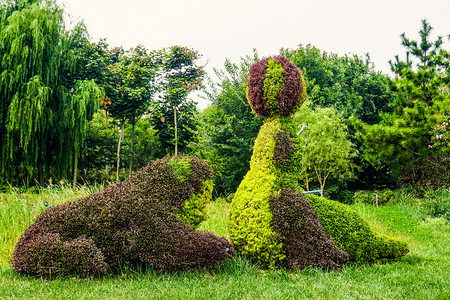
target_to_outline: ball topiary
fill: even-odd
[[[264,59],[252,65],[249,70],[249,77],[247,81],[247,90],[248,100],[253,109],[258,116],[263,119],[276,116],[288,116],[296,112],[304,101],[306,97],[306,85],[304,80],[298,67],[288,59],[282,56],[275,56],[273,57]]]
[[[80,199],[47,209],[36,220],[24,233],[15,247],[12,263],[13,269],[21,273],[52,278],[56,276],[65,275],[95,276],[117,271],[124,267],[132,268],[143,263],[157,270],[172,271],[191,269],[208,269],[235,255],[230,241],[206,232],[196,231],[192,224],[197,225],[205,218],[204,208],[211,195],[212,170],[206,162],[195,157],[179,156],[161,159],[137,171],[124,181],[107,187],[99,192]]]

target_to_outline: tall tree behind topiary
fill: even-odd
[[[443,48],[443,39],[439,36],[435,41],[431,40],[432,26],[424,19],[419,33],[420,41],[410,40],[405,34],[401,35],[402,44],[406,49],[406,60],[402,62],[397,55],[394,61],[390,61],[392,70],[397,76],[391,81],[390,88],[396,95],[395,101],[392,102],[393,112],[382,115],[383,120],[380,124],[370,125],[357,121],[358,136],[363,145],[365,159],[375,166],[379,166],[380,162],[389,165],[396,175],[413,172],[409,167],[420,166],[424,160],[432,156],[434,150],[432,146],[433,128],[448,120],[450,113],[450,94],[449,87],[450,79],[449,64],[450,53]]]
[[[259,60],[256,50],[253,55],[242,58],[239,63],[232,63],[228,58],[224,63],[223,70],[215,69],[214,73],[219,80],[219,84],[209,78],[205,91],[206,97],[212,104],[201,112],[198,130],[194,140],[190,146],[196,155],[207,160],[214,169],[214,190],[217,195],[225,195],[234,193],[244,176],[248,172],[253,143],[262,124],[261,120],[256,116],[247,100],[246,89],[246,80],[250,66]]]
[[[141,45],[124,52],[120,47],[111,51],[112,55],[118,57],[112,59],[112,64],[108,66],[105,78],[103,82],[110,104],[105,107],[112,117],[118,121],[121,127],[117,150],[116,180],[119,181],[120,155],[120,149],[124,134],[125,123],[128,122],[132,125],[131,144],[131,153],[129,165],[129,174],[131,174],[132,169],[134,145],[134,129],[137,122],[144,114],[149,112],[150,107],[154,104],[152,97],[156,90],[155,78],[159,64],[155,56]]]
[[[7,1],[2,4],[0,47],[0,100],[0,137],[2,145],[1,152],[1,180],[33,184],[35,180],[42,184],[47,177],[66,177],[71,167],[75,164],[80,152],[86,120],[90,118],[97,105],[101,92],[94,82],[82,80],[76,76],[79,66],[79,50],[87,40],[84,26],[77,26],[72,32],[67,32],[64,27],[63,12],[54,1],[20,1]]]
[[[161,60],[161,67],[158,80],[159,80],[160,98],[156,105],[155,112],[153,119],[154,125],[159,134],[161,145],[161,156],[174,153],[175,149],[181,153],[186,152],[186,147],[193,138],[198,123],[197,114],[196,103],[188,98],[188,95],[201,87],[204,74],[203,66],[198,66],[197,61],[201,56],[197,51],[181,46],[174,46],[161,50],[158,54]]]

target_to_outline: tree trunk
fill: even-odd
[[[121,125],[119,140],[117,150],[117,158],[116,175],[116,182],[119,182],[119,178],[120,162],[120,153],[121,143],[123,138],[124,132],[124,126],[125,122],[123,121]]]
[[[175,156],[177,156],[177,146],[178,142],[177,131],[177,119],[176,108],[174,105],[174,119],[175,135]]]
[[[74,158],[73,175],[73,187],[75,188],[77,184],[77,168],[78,160],[77,147],[75,144]]]
[[[44,186],[44,178],[43,161],[41,155],[38,155],[38,162],[37,160],[38,166],[38,178],[39,184],[40,186]]]
[[[134,145],[135,127],[135,122],[133,119],[132,125],[131,142],[131,151],[130,155],[129,170],[129,176],[131,176],[132,171],[132,167],[134,155]]]

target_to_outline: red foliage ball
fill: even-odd
[[[305,91],[306,87],[304,83],[300,69],[292,62],[287,58],[283,56],[274,56],[262,60],[254,64],[250,68],[247,83],[248,90],[247,90],[249,102],[256,114],[263,119],[268,117],[277,115],[284,116],[288,116],[296,112],[300,107],[303,102],[306,95]],[[275,99],[279,106],[279,111],[275,112],[270,109],[264,96],[264,81],[266,78],[267,63],[271,59],[275,60],[281,64],[283,68],[283,82],[284,84],[282,93]]]

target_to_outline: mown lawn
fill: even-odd
[[[22,276],[14,272],[8,264],[14,245],[23,231],[45,207],[45,201],[50,206],[90,193],[92,189],[86,188],[76,189],[55,188],[42,190],[38,194],[33,194],[13,192],[0,195],[0,299],[197,299],[450,299],[450,225],[442,219],[427,219],[416,206],[406,204],[377,207],[361,204],[352,206],[355,210],[359,211],[377,230],[393,234],[408,241],[411,251],[407,256],[394,261],[384,260],[372,265],[349,265],[339,272],[330,272],[312,269],[292,272],[284,270],[266,270],[239,256],[212,271],[163,274],[148,270],[138,271],[125,270],[119,274],[96,279],[62,278],[54,280],[46,280]],[[201,229],[213,231],[218,235],[227,236],[227,215],[229,204],[222,200],[209,204],[209,220],[203,224]]]

